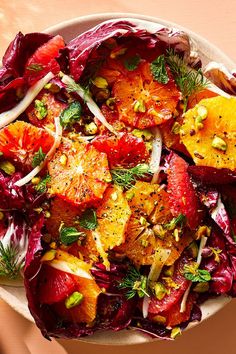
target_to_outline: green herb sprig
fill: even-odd
[[[185,63],[183,59],[178,56],[173,50],[169,50],[166,55],[165,59],[174,77],[175,81],[181,92],[183,96],[184,109],[182,110],[185,112],[187,108],[188,99],[192,94],[200,92],[206,88],[209,84],[202,73],[201,69],[196,70],[192,69]]]
[[[65,245],[69,245],[79,240],[83,240],[86,236],[87,235],[83,232],[78,231],[76,228],[72,227],[66,227],[62,226],[60,229],[60,241]]]
[[[115,184],[127,189],[131,188],[138,178],[143,178],[146,174],[150,174],[149,167],[149,165],[145,164],[138,164],[138,165],[130,169],[120,168],[111,169],[112,180]]]
[[[0,276],[2,276],[7,277],[12,279],[16,278],[19,274],[21,269],[22,269],[24,262],[24,260],[23,260],[19,262],[18,258],[19,254],[19,251],[17,247],[9,246],[4,247],[2,242],[0,240]]]
[[[97,216],[95,210],[91,209],[87,209],[80,217],[78,222],[80,226],[84,228],[85,229],[93,230],[96,229],[98,223],[97,222]]]
[[[62,127],[67,127],[72,125],[80,120],[82,112],[82,108],[80,103],[78,102],[72,102],[68,107],[64,109],[60,115],[60,123]]]
[[[150,68],[153,75],[154,79],[160,83],[165,84],[167,84],[169,80],[165,62],[165,58],[164,55],[160,55],[151,63]]]
[[[164,225],[164,228],[168,230],[172,230],[177,226],[183,227],[186,222],[186,216],[184,214],[180,214],[175,218],[174,218],[168,223]]]
[[[195,262],[191,262],[193,263],[184,266],[184,277],[188,280],[192,281],[193,282],[207,282],[211,280],[211,276],[209,272],[207,270],[201,269],[198,268],[198,264]]]
[[[125,295],[127,299],[131,299],[135,296],[137,295],[141,298],[145,296],[145,295],[149,297],[150,295],[148,294],[147,277],[142,275],[141,274],[136,268],[132,267],[133,268],[130,268],[127,274],[119,284],[118,287],[121,289],[127,290],[126,291]]]
[[[33,158],[32,164],[32,168],[33,166],[34,168],[38,166],[44,161],[46,155],[47,154],[43,153],[41,146],[38,151],[39,152],[36,152]]]

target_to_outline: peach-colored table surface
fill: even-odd
[[[64,20],[93,13],[106,12],[130,12],[159,17],[185,26],[203,36],[219,47],[236,62],[236,43],[235,39],[236,17],[236,0],[213,0],[209,1],[203,0],[172,0],[168,1],[142,0],[96,0],[32,0],[28,1],[22,0],[0,0],[0,57],[9,42],[19,30],[23,32],[38,31]],[[42,338],[38,329],[32,324],[13,311],[10,307],[0,300],[0,354],[64,354],[68,353],[73,354],[140,354],[146,352],[150,353],[175,354],[220,354],[224,353],[231,354],[236,354],[236,346],[235,342],[236,334],[235,318],[236,310],[236,300],[233,301],[213,317],[194,329],[187,332],[175,342],[158,342],[136,346],[114,347],[99,346],[71,341],[49,342]]]

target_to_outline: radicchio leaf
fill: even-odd
[[[156,43],[164,50],[171,48],[181,55],[188,59],[190,55],[190,46],[189,37],[183,32],[174,29],[170,29],[159,25],[156,26],[156,30],[148,31],[130,22],[121,20],[113,20],[102,23],[82,34],[70,41],[64,51],[65,57],[69,52],[69,61],[70,71],[76,82],[80,78],[86,65],[88,59],[92,51],[100,46],[105,41],[110,38],[118,38],[131,36],[138,38],[143,41],[145,41],[148,48],[155,47]]]

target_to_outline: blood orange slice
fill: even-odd
[[[11,124],[4,128],[0,130],[0,152],[2,152],[5,157],[10,159],[17,163],[20,163],[21,167],[32,169],[32,161],[35,154],[41,148],[43,153],[47,153],[53,144],[54,139],[48,132],[43,129],[38,128],[30,124],[23,121],[17,121]]]
[[[146,148],[145,144],[142,138],[138,138],[129,133],[122,133],[118,136],[112,136],[108,137],[105,135],[101,135],[93,140],[93,145],[98,151],[105,152],[107,155],[110,166],[116,166],[131,167],[136,165],[139,163],[145,162],[148,156],[148,152]]]
[[[48,93],[44,91],[45,92],[42,92],[37,96],[35,101],[27,108],[26,113],[28,116],[30,122],[34,125],[38,127],[44,127],[46,126],[50,128],[50,129],[54,129],[54,120],[55,118],[60,116],[60,114],[67,106],[66,104],[55,99],[55,97],[52,93]]]
[[[48,167],[49,173],[51,177],[50,189],[51,195],[56,195],[69,202],[75,205],[82,206],[86,206],[97,205],[99,201],[103,198],[103,195],[111,179],[106,154],[98,152],[92,145],[81,142],[74,142],[68,139],[62,143],[62,144],[52,160],[49,162]],[[61,164],[61,156],[64,155],[65,163]]]
[[[144,62],[139,65],[137,69],[121,76],[114,84],[113,89],[113,95],[116,101],[120,120],[131,126],[141,129],[143,129],[160,124],[171,118],[172,114],[175,110],[180,97],[180,94],[170,72],[168,72],[169,80],[167,84],[162,84],[154,80],[154,79],[150,70],[150,63]]]
[[[25,71],[24,76],[28,79],[28,83],[31,85],[33,84],[48,73],[50,71],[55,74],[60,71],[60,67],[58,63],[55,58],[58,56],[59,52],[65,45],[63,38],[59,35],[57,35],[41,46],[40,46],[28,60],[25,67]]]

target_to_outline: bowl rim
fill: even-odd
[[[74,18],[63,21],[47,28],[41,32],[52,34],[56,34],[64,29],[88,23],[92,21],[97,21],[97,23],[101,23],[105,21],[118,19],[133,20],[140,20],[154,23],[169,27],[176,28],[185,32],[195,41],[202,44],[204,48],[208,47],[211,51],[212,58],[217,57],[230,69],[236,68],[236,64],[215,45],[210,43],[208,40],[185,27],[171,21],[165,20],[161,18],[134,13],[112,12],[106,12],[104,13],[97,13]],[[30,313],[25,308],[15,294],[11,294],[11,289],[16,287],[10,286],[0,286],[0,297],[19,313],[32,322],[34,321]],[[78,338],[77,340],[93,344],[108,345],[126,345],[141,344],[152,341],[156,341],[159,339],[152,339],[143,334],[137,342],[127,342],[123,343],[118,341],[114,342],[112,339],[107,343],[96,337],[103,336],[102,331],[99,336],[94,335],[83,338]],[[200,324],[208,318],[212,316],[221,309],[228,303],[231,301],[231,297],[223,295],[217,298],[216,302],[214,298],[209,301],[216,305],[212,311],[207,308],[205,309],[203,318],[200,322],[194,323],[187,327],[185,330],[192,328]],[[118,337],[118,333],[122,336],[123,331],[113,333],[113,335]],[[22,292],[21,297],[23,294],[24,288],[21,288]]]

